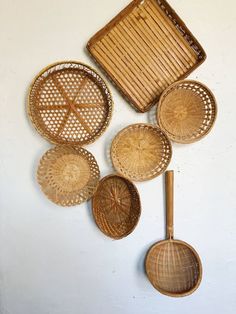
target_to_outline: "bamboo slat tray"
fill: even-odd
[[[91,198],[97,188],[99,181],[100,173],[98,165],[92,154],[86,150],[80,147],[75,147],[64,145],[59,145],[47,151],[42,158],[38,167],[37,178],[42,190],[49,199],[58,205],[67,206],[71,206],[79,204]]]
[[[143,112],[148,111],[153,104],[158,100],[162,92],[175,81],[185,78],[206,59],[206,55],[202,47],[188,29],[184,23],[165,0],[134,0],[109,23],[91,38],[87,45],[88,50],[97,63],[103,68],[110,78],[128,100],[138,111]]]
[[[108,125],[111,117],[112,109],[112,97],[103,79],[91,68],[83,64],[72,61],[56,63],[42,70],[33,82],[30,89],[28,105],[28,112],[32,122],[38,132],[44,137],[52,143],[63,144],[82,145],[90,143],[94,141],[104,132]]]
[[[172,149],[170,141],[163,131],[158,127],[147,124],[134,124],[120,131],[114,139],[111,148],[111,158],[114,166],[118,173],[119,173],[133,181],[142,181],[149,180],[159,175],[165,171],[169,164],[172,156]]]
[[[191,80],[183,80],[173,84],[164,91],[159,101],[157,108],[157,119],[160,126],[166,133],[171,140],[177,142],[185,144],[195,142],[201,139],[210,132],[216,119],[217,111],[217,106],[215,98],[211,91],[206,86],[199,82]]]
[[[104,234],[115,239],[120,239],[129,235],[135,228],[139,220],[141,212],[141,205],[138,191],[133,183],[123,177],[116,175],[111,175],[102,179],[99,184],[98,188],[92,199],[93,214],[97,225]]]

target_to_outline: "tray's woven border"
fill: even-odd
[[[87,44],[87,49],[90,55],[95,62],[112,83],[119,91],[126,100],[137,112],[142,113],[149,111],[152,106],[159,100],[159,96],[148,106],[142,109],[135,105],[135,102],[132,98],[121,86],[114,76],[106,71],[106,70],[100,62],[93,54],[91,50],[92,46],[108,31],[122,20],[131,10],[144,0],[134,0],[117,15],[104,27],[98,31],[95,35],[91,37]],[[172,22],[175,27],[184,38],[189,43],[190,47],[194,50],[198,57],[199,62],[191,68],[183,75],[179,77],[179,81],[185,78],[204,62],[206,60],[207,56],[204,50],[198,41],[188,28],[181,18],[177,14],[171,6],[164,0],[156,0],[158,4],[163,11],[166,15]]]
[[[200,44],[194,36],[187,27],[185,23],[183,21],[177,14],[173,8],[164,0],[157,0],[157,2],[163,11],[173,23],[175,27],[186,40],[198,56],[198,59],[204,61],[206,58],[206,54],[204,50]],[[201,65],[200,64],[199,62],[197,66]],[[191,70],[192,72],[193,70],[194,66]]]
[[[91,76],[98,82],[106,96],[108,103],[109,108],[108,109],[108,115],[106,121],[100,131],[89,141],[82,144],[84,145],[92,143],[103,134],[108,127],[110,123],[113,111],[113,102],[112,95],[107,83],[103,79],[98,72],[91,67],[83,63],[77,61],[69,60],[67,61],[59,61],[51,64],[44,68],[36,75],[31,84],[29,90],[27,100],[27,112],[30,119],[33,125],[40,135],[44,138],[50,142],[54,144],[70,144],[66,142],[64,143],[59,143],[46,134],[45,130],[42,129],[34,118],[31,112],[31,94],[37,86],[35,86],[36,82],[40,77],[44,78],[49,72],[50,74],[50,69],[57,70],[69,68],[73,68],[80,69],[84,71]],[[78,145],[75,143],[70,143],[73,145]]]

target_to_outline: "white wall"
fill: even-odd
[[[200,0],[196,1],[172,0],[170,2],[202,44],[208,55],[207,61],[192,74],[191,78],[200,80],[210,87],[218,100],[219,110],[218,120],[212,133],[200,142],[192,145],[174,145],[174,153],[171,168],[176,170],[175,225],[176,238],[182,239],[192,244],[200,254],[204,268],[204,277],[199,290],[191,296],[183,299],[172,299],[161,295],[152,288],[144,273],[143,264],[146,251],[155,241],[164,238],[163,177],[137,185],[141,195],[143,209],[141,220],[135,232],[126,239],[116,242],[107,238],[97,229],[91,214],[90,204],[69,208],[61,208],[48,201],[40,191],[35,179],[35,174],[40,156],[51,146],[32,127],[27,118],[25,109],[27,90],[32,79],[41,68],[57,60],[75,59],[93,65],[85,50],[87,40],[127,4],[129,0],[56,0],[0,0],[0,129],[1,133],[0,158],[0,310],[0,314],[91,314],[95,313],[130,314],[184,313],[199,314],[234,314],[236,310],[236,215],[235,186],[236,170],[235,166],[236,140],[235,126],[236,104],[235,71],[236,41],[236,5],[234,0]],[[118,129],[131,123],[148,121],[148,114],[136,114],[110,84],[115,103],[114,117],[107,132],[94,144],[87,147],[97,158],[103,176],[113,171],[105,153],[110,141]]]

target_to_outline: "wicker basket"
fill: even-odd
[[[158,127],[147,124],[135,124],[129,126],[118,133],[112,143],[111,150],[111,156],[113,164],[118,173],[119,173],[133,181],[142,181],[149,180],[159,175],[165,171],[169,164],[172,156],[172,149],[170,141],[162,130]]]
[[[169,138],[173,141],[186,144],[194,142],[199,140],[209,133],[213,126],[216,118],[217,111],[217,107],[215,98],[211,91],[204,85],[198,82],[190,80],[184,80],[173,84],[162,93],[157,110],[157,119],[161,128],[165,131]]]
[[[135,228],[139,220],[141,212],[141,207],[139,195],[137,188],[135,187],[133,183],[123,177],[116,175],[111,175],[102,179],[99,184],[98,188],[92,199],[93,214],[97,225],[104,234],[115,239],[120,239],[129,235]]]
[[[42,190],[49,199],[58,205],[67,206],[71,206],[79,204],[91,198],[97,188],[99,181],[100,173],[98,165],[95,159],[91,153],[84,149],[79,147],[73,147],[65,145],[58,145],[45,153],[40,162],[38,169],[37,178]]]
[[[95,60],[104,70],[126,98],[138,111],[143,112],[147,111],[159,98],[162,92],[175,81],[185,78],[203,62],[206,58],[206,54],[194,36],[193,36],[184,23],[165,0],[134,0],[107,25],[91,38],[87,46],[90,53]]]
[[[83,64],[72,61],[56,63],[42,70],[33,82],[30,89],[28,105],[28,112],[32,122],[38,132],[44,137],[52,143],[63,144],[82,145],[90,143],[94,141],[104,132],[108,125],[111,118],[112,110],[112,97],[103,79],[91,68]]]

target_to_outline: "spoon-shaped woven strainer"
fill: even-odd
[[[156,243],[149,251],[146,258],[146,272],[149,279],[153,286],[161,293],[173,297],[183,297],[191,294],[199,287],[202,277],[202,268],[201,261],[196,251],[188,244],[182,241],[176,240],[173,239],[173,185],[174,171],[167,171],[165,179],[166,193],[166,207],[167,213],[166,217],[167,227],[167,240]]]

